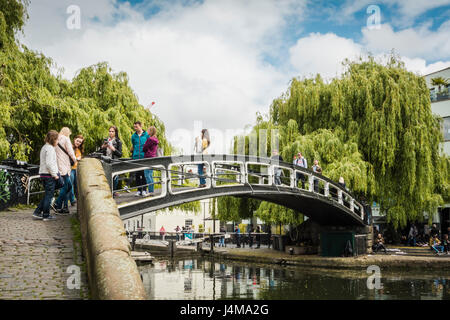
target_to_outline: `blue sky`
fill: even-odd
[[[346,58],[352,59],[372,53],[380,62],[393,48],[405,63],[407,70],[423,75],[450,66],[450,0],[366,0],[346,1],[272,0],[163,0],[143,1],[103,0],[31,0],[29,11],[30,17],[25,27],[22,43],[53,58],[65,78],[71,79],[82,68],[103,61],[108,62],[114,72],[126,71],[129,76],[130,84],[142,105],[147,106],[153,101],[157,102],[150,110],[165,122],[168,137],[174,145],[189,151],[198,127],[216,128],[215,146],[218,152],[225,152],[225,141],[247,125],[255,123],[255,112],[267,113],[271,102],[287,90],[289,81],[294,77],[312,77],[319,73],[326,79],[340,76],[343,70],[341,63]],[[377,28],[367,28],[367,7],[375,4],[380,10],[381,21]],[[77,27],[69,27],[74,15],[66,10],[72,5],[79,7],[81,24]]]

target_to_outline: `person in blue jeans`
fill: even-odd
[[[70,177],[71,169],[73,165],[77,163],[77,158],[76,158],[70,138],[71,132],[69,128],[63,127],[59,134],[57,146],[55,148],[58,167],[59,172],[64,181],[64,186],[61,190],[58,198],[55,202],[54,207],[56,210],[56,214],[66,215],[70,213],[68,207],[69,198],[72,190],[72,183]],[[74,162],[71,165],[70,159]]]
[[[45,192],[44,198],[41,201],[33,213],[33,219],[46,221],[55,220],[54,216],[50,215],[50,209],[51,201],[54,195],[57,180],[60,179],[57,164],[55,146],[57,145],[58,137],[58,132],[52,130],[47,133],[45,140],[45,145],[41,148],[40,155],[40,165],[39,169],[40,179],[43,185]]]
[[[76,163],[72,166],[70,174],[70,178],[72,186],[69,196],[69,199],[72,206],[76,204],[76,201],[75,196],[77,193],[77,185],[76,172],[78,161],[80,161],[84,152],[84,137],[81,135],[77,135],[74,140],[73,146],[75,155],[77,160],[77,163]]]
[[[148,130],[148,138],[144,145],[143,150],[145,154],[144,155],[145,158],[152,158],[157,156],[157,152],[159,141],[156,135],[157,131],[155,127],[151,126]],[[148,189],[149,195],[154,192],[153,170],[149,169],[145,169],[144,172],[145,178],[148,185]]]
[[[194,145],[194,152],[197,154],[204,154],[204,155],[208,154],[208,149],[210,145],[210,138],[209,133],[207,129],[202,129],[201,134],[201,136],[196,138]],[[198,164],[199,186],[200,188],[206,187],[206,180],[204,176],[204,164],[202,163]]]
[[[144,159],[145,155],[143,148],[149,136],[147,132],[142,129],[142,124],[139,120],[134,123],[134,127],[135,133],[131,136],[132,148],[131,150],[132,154],[132,159]],[[147,192],[143,186],[146,185],[146,181],[145,177],[144,170],[135,172],[136,186],[138,186],[138,190],[135,196],[147,196]]]
[[[439,239],[437,234],[436,234],[433,236],[431,249],[432,248],[438,255],[444,250],[444,246],[441,245],[441,241]]]

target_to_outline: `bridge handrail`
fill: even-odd
[[[257,162],[263,164],[275,165],[288,168],[302,172],[309,175],[315,176],[315,177],[328,183],[334,187],[346,193],[357,202],[357,197],[349,190],[343,187],[326,176],[315,172],[313,170],[301,167],[287,162],[275,160],[270,158],[245,155],[217,154],[212,155],[192,155],[170,156],[159,157],[139,159],[125,158],[113,159],[103,156],[102,160],[113,167],[123,163],[138,164],[145,162],[157,162],[163,160],[166,162],[178,162],[177,158],[193,158],[197,161],[201,161],[203,160],[209,162],[216,160],[215,158],[223,158],[228,161],[232,158],[236,158],[236,161],[242,161],[243,158],[245,162]],[[265,160],[262,162],[253,160]]]
[[[265,165],[270,166],[268,173],[268,178],[272,177],[272,186],[273,184],[274,168],[278,168],[291,171],[289,176],[284,178],[290,178],[290,184],[286,185],[274,185],[278,187],[297,189],[299,188],[295,182],[297,181],[296,173],[301,173],[309,177],[310,188],[309,192],[331,198],[336,202],[348,209],[364,220],[365,212],[364,206],[352,192],[325,176],[312,170],[295,165],[294,164],[269,158],[246,155],[216,154],[209,155],[180,155],[138,159],[123,158],[117,159],[101,156],[107,174],[112,176],[116,172],[126,172],[128,167],[130,171],[138,171],[135,169],[141,166],[142,170],[151,169],[165,171],[167,176],[167,182],[173,179],[166,173],[173,172],[180,174],[181,172],[176,170],[171,169],[173,166],[192,165],[200,163],[208,163],[208,168],[201,176],[206,179],[210,179],[207,183],[207,189],[216,187],[211,182],[218,177],[213,169],[214,163],[225,162],[229,164],[235,162],[240,169],[240,173],[246,176],[251,175],[248,165]],[[313,190],[312,184],[314,180],[323,181],[325,184],[323,194]],[[337,190],[338,199],[333,198],[334,192],[330,193],[330,188]],[[182,172],[182,176],[187,175],[201,177],[198,174]],[[345,205],[345,196],[349,197],[348,205]],[[178,193],[192,192],[187,190]],[[239,163],[244,163],[243,167],[240,167]],[[170,193],[170,182],[168,188]]]

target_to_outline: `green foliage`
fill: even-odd
[[[405,226],[407,222],[422,219],[423,211],[432,212],[443,202],[442,196],[448,193],[449,171],[440,171],[448,164],[448,160],[443,160],[439,153],[439,144],[442,140],[438,118],[432,115],[428,89],[423,78],[407,71],[402,63],[393,54],[386,65],[381,65],[370,58],[366,61],[350,62],[346,60],[347,70],[341,79],[335,79],[326,85],[320,78],[299,80],[294,78],[287,93],[273,103],[271,109],[271,120],[283,128],[290,128],[293,124],[292,119],[298,124],[299,142],[296,147],[304,147],[308,157],[312,154],[321,160],[327,170],[323,173],[333,179],[343,174],[351,189],[359,191],[380,203],[381,210],[387,213],[387,219],[394,227]],[[286,134],[285,143],[289,150],[283,150],[283,154],[293,152],[289,147],[289,134]],[[312,144],[300,142],[310,135],[314,142]],[[325,136],[324,129],[334,132],[335,136]],[[312,136],[321,132],[322,137],[318,140]],[[327,151],[321,154],[320,149]]]
[[[442,77],[435,77],[437,78],[432,78],[431,81],[433,86],[438,86],[438,91],[441,92],[441,87],[443,86],[447,86],[449,82],[448,83],[449,79],[446,79]]]
[[[26,9],[28,5],[29,1],[27,0],[0,0],[0,20],[4,20],[4,24],[3,28],[1,28],[9,40],[13,40],[14,36],[17,31],[21,30],[28,16]],[[0,49],[3,47],[0,43]],[[2,38],[1,40],[6,40]],[[0,22],[0,26],[2,23]],[[2,33],[0,30],[0,34]]]
[[[341,78],[325,83],[319,75],[312,79],[293,79],[286,93],[275,99],[270,107],[270,117],[267,121],[258,113],[253,134],[259,135],[258,129],[279,129],[281,155],[286,162],[290,162],[299,150],[307,159],[310,168],[314,159],[319,160],[324,175],[336,181],[342,176],[350,190],[358,196],[363,197],[370,203],[373,199],[380,204],[381,210],[387,214],[387,220],[394,228],[403,227],[410,221],[422,220],[424,212],[432,213],[445,201],[450,201],[450,158],[441,154],[439,145],[442,140],[439,117],[432,115],[429,94],[424,78],[407,71],[399,59],[392,54],[386,65],[375,62],[373,58],[353,62],[345,61],[347,70]],[[261,219],[275,223],[292,223],[298,217],[289,210],[263,201],[255,212]],[[219,212],[225,212],[224,216],[237,220],[240,214],[236,212],[243,200],[224,199],[219,201]],[[267,142],[271,142],[272,138],[268,137]]]
[[[255,213],[255,216],[259,217],[262,220],[269,224],[279,224],[277,223],[298,225],[304,221],[304,216],[296,211],[283,206],[278,205],[270,202],[262,201]]]

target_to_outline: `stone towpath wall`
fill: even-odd
[[[90,289],[93,299],[122,300],[139,300],[146,299],[146,294],[136,263],[131,257],[131,248],[125,233],[122,220],[120,218],[116,203],[112,197],[111,192],[100,161],[92,158],[84,158],[78,165],[78,213],[80,220],[83,248],[86,259]]]

